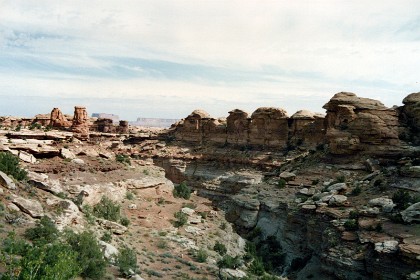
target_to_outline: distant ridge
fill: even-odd
[[[171,126],[173,124],[179,121],[179,119],[171,119],[151,118],[140,118],[140,117],[134,122],[130,122],[130,125],[136,126],[151,127],[167,128]]]

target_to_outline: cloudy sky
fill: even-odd
[[[183,118],[196,108],[202,108],[215,117],[226,116],[229,110],[239,108],[251,112],[261,106],[283,107],[290,115],[300,108],[323,112],[322,106],[337,92],[350,91],[364,97],[379,99],[387,106],[400,105],[403,98],[410,93],[420,91],[420,0],[392,0],[349,1],[341,0],[272,0],[147,0],[0,0],[0,115],[32,116],[38,113],[49,113],[53,107],[59,107],[66,113],[72,113],[73,105],[86,105],[89,113],[98,112],[116,113],[123,119],[134,120],[139,117]]]

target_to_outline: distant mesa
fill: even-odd
[[[114,124],[118,124],[120,120],[119,116],[114,114],[108,113],[92,113],[92,118],[103,119],[111,119],[113,123]]]
[[[134,126],[147,127],[166,128],[168,128],[175,123],[179,121],[179,119],[173,119],[153,118],[143,118],[139,117],[135,122],[130,122],[130,125]]]

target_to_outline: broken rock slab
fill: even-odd
[[[30,199],[26,199],[22,197],[16,197],[12,202],[19,207],[21,211],[30,215],[31,217],[36,218],[40,218],[45,215],[42,206],[39,201]]]
[[[406,222],[410,223],[413,222],[420,222],[420,202],[418,202],[408,207],[408,208],[401,212],[402,219]]]
[[[377,206],[382,208],[382,211],[387,213],[391,212],[396,205],[393,202],[393,200],[387,197],[378,197],[380,198],[375,198],[370,200],[368,204],[371,206]]]
[[[377,251],[379,253],[387,253],[385,254],[394,253],[398,250],[398,241],[393,240],[389,240],[387,241],[375,243],[375,251]]]
[[[123,234],[127,231],[127,227],[115,222],[106,220],[104,219],[100,219],[98,218],[97,220],[98,224],[102,225],[105,228],[110,230],[114,233],[119,235]]]
[[[5,173],[0,171],[0,184],[5,187],[11,190],[15,190],[16,188],[16,186],[13,180],[7,175]]]

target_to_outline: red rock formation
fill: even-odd
[[[248,117],[248,113],[239,109],[235,109],[230,111],[227,120],[227,143],[231,144],[235,144],[244,145],[248,144],[249,132],[249,125],[250,121]]]
[[[52,127],[59,128],[63,128],[71,126],[71,124],[66,118],[59,108],[53,108],[50,115],[50,124]]]
[[[119,121],[119,125],[117,129],[117,132],[122,134],[126,134],[129,133],[129,125],[128,121],[124,120],[120,120],[122,121]]]
[[[195,110],[184,120],[178,124],[177,129],[175,135],[177,139],[189,142],[202,143],[203,139],[202,127],[204,120],[207,120],[211,118],[209,114],[202,110]]]
[[[80,135],[77,135],[82,138],[88,138],[89,136],[89,121],[87,112],[85,107],[79,106],[75,106],[74,115],[72,125],[72,131]]]
[[[249,126],[250,129],[249,134],[249,144],[254,145],[260,145],[270,147],[286,148],[288,139],[288,125],[287,114],[285,110],[279,108],[267,107],[261,107],[254,112],[251,117],[251,122]]]
[[[104,118],[98,118],[91,127],[91,131],[92,130],[105,133],[114,133],[116,132],[116,128],[113,125],[113,121],[112,119]]]
[[[323,108],[327,109],[327,114],[325,122],[326,126],[326,135],[327,141],[330,146],[331,153],[336,154],[351,154],[359,151],[380,153],[381,152],[385,153],[391,150],[399,143],[398,134],[398,128],[399,124],[396,110],[387,108],[379,101],[366,98],[361,98],[352,93],[344,92],[336,94]]]

